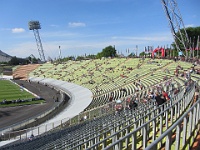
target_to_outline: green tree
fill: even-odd
[[[196,47],[197,43],[198,36],[200,36],[200,26],[198,27],[190,27],[186,28],[186,32],[187,32],[190,43],[189,44],[191,45],[187,45],[186,45],[189,50],[189,48],[190,46],[192,47]],[[181,43],[177,40],[176,40],[182,52],[185,54],[185,50],[183,44]],[[174,42],[173,41],[172,45],[175,51],[177,51],[176,47]],[[180,38],[180,34],[178,33],[177,32],[177,37]],[[179,30],[183,33],[184,33],[183,31],[184,29]],[[184,39],[186,39],[185,35],[183,35],[184,37]],[[176,56],[179,54],[176,52],[174,53],[178,54],[174,56]],[[194,51],[196,55],[196,53],[198,51]],[[186,40],[185,43],[187,44]]]
[[[90,54],[86,56],[86,58],[93,59],[97,58],[96,57],[96,55],[91,54],[90,56]]]
[[[129,57],[135,57],[136,56],[135,53],[132,53],[127,56]]]
[[[9,65],[19,65],[20,61],[19,60],[15,55],[14,58],[13,56],[9,62]]]
[[[77,61],[84,60],[86,58],[82,56],[78,56],[76,59]]]
[[[138,55],[141,56],[145,56],[147,54],[144,52],[142,52]]]
[[[97,58],[108,57],[116,57],[116,52],[115,47],[111,46],[108,46],[106,47],[102,50],[103,51],[97,54]]]

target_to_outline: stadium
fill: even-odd
[[[175,32],[177,27],[183,25],[181,20],[179,25],[173,22],[172,18],[180,19],[180,15],[175,13],[176,6],[171,9],[172,6],[167,5],[168,1],[162,0],[161,2],[164,7],[168,20],[171,24],[171,31],[174,38],[174,48],[158,47],[154,49],[149,46],[143,51],[144,55],[132,55],[126,56],[117,54],[115,47],[109,46],[104,49],[108,55],[94,58],[83,56],[80,60],[74,57],[67,60],[61,59],[61,55],[57,60],[46,61],[38,30],[41,29],[39,21],[29,21],[29,29],[33,30],[40,58],[37,64],[30,59],[28,64],[20,64],[12,66],[0,65],[0,150],[49,150],[53,149],[78,150],[155,150],[159,149],[174,150],[184,149],[196,150],[200,149],[200,102],[199,95],[200,79],[199,42],[199,35],[193,46],[188,39],[186,30],[178,29],[179,33]],[[9,62],[14,58],[0,50],[0,61],[5,62]],[[183,34],[186,38],[181,40],[182,35],[179,34]],[[173,10],[173,13],[168,11]]]
[[[195,89],[199,85],[198,65],[194,67],[194,63],[182,61],[176,61],[168,59],[136,58],[106,58],[100,59],[76,61],[70,61],[60,64],[45,63],[40,65],[36,64],[19,66],[15,70],[13,74],[13,79],[24,79],[22,80],[13,80],[19,84],[23,83],[25,87],[33,86],[46,91],[53,90],[59,91],[59,102],[55,102],[55,98],[50,100],[54,103],[36,117],[28,116],[29,119],[25,119],[19,123],[12,124],[8,129],[1,130],[1,141],[10,143],[1,147],[1,149],[153,149],[160,149],[169,147],[181,149],[191,148],[197,138],[199,127],[199,101],[194,99]],[[158,92],[162,92],[163,89],[170,95],[170,99],[158,107],[151,95]],[[130,109],[129,107],[132,100],[138,103],[136,108]],[[115,109],[119,99],[122,107],[120,110]],[[33,115],[38,114],[42,104],[41,104],[33,110],[38,112]],[[190,71],[190,77],[186,76]],[[52,91],[50,91],[51,97],[53,97]],[[178,70],[178,75],[174,72]],[[34,138],[30,140],[32,134]]]

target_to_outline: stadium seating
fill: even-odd
[[[32,76],[44,78],[51,78],[73,82],[91,90],[93,94],[93,99],[89,106],[83,112],[66,122],[58,128],[36,137],[32,140],[27,140],[11,144],[3,148],[22,149],[95,149],[145,149],[169,149],[173,148],[178,149],[182,149],[189,148],[193,142],[199,128],[198,120],[200,116],[199,111],[200,100],[193,104],[193,98],[195,89],[195,85],[200,83],[198,74],[191,74],[191,78],[194,82],[186,85],[186,79],[182,76],[176,76],[174,73],[178,66],[182,66],[179,70],[180,74],[190,69],[192,65],[186,62],[174,62],[170,60],[156,60],[146,59],[143,61],[139,59],[110,59],[106,58],[101,60],[74,61],[70,61],[63,64],[53,65],[52,64],[47,67],[41,66],[31,73]],[[161,88],[169,92],[172,99],[161,106],[157,107],[154,101],[143,101],[147,96],[149,91],[160,92]],[[135,95],[139,95],[138,108],[133,110],[126,109],[128,99]],[[123,103],[123,111],[117,113],[114,108],[116,100],[121,99]],[[113,102],[108,102],[112,93],[113,98]],[[175,89],[179,89],[178,94],[174,94]],[[195,133],[195,136],[190,136],[191,133]],[[175,136],[175,139],[171,138]]]
[[[14,71],[13,75],[13,79],[16,79],[27,80],[28,78],[29,73],[34,70],[41,65],[35,64],[30,64],[28,65],[18,66]]]

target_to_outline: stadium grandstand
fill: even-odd
[[[40,149],[107,149],[115,150],[128,149],[132,150],[137,149],[198,149],[198,141],[200,125],[199,121],[200,119],[200,100],[198,99],[199,79],[199,63],[198,59],[192,62],[170,59],[130,58],[105,58],[103,59],[96,59],[76,61],[68,61],[60,64],[46,63],[39,65],[30,71],[31,66],[18,66],[16,70],[26,72],[26,76],[18,74],[17,78],[22,80],[15,82],[21,82],[27,85],[32,85],[49,87],[55,89],[61,93],[57,104],[56,100],[54,106],[40,113],[37,117],[33,117],[3,128],[1,130],[1,145],[0,149],[4,150],[9,149],[17,150]],[[62,99],[65,94],[69,97],[65,106]],[[164,101],[159,103],[159,98]]]

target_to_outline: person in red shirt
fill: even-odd
[[[170,100],[168,93],[163,90],[162,92],[162,96],[167,100]]]

